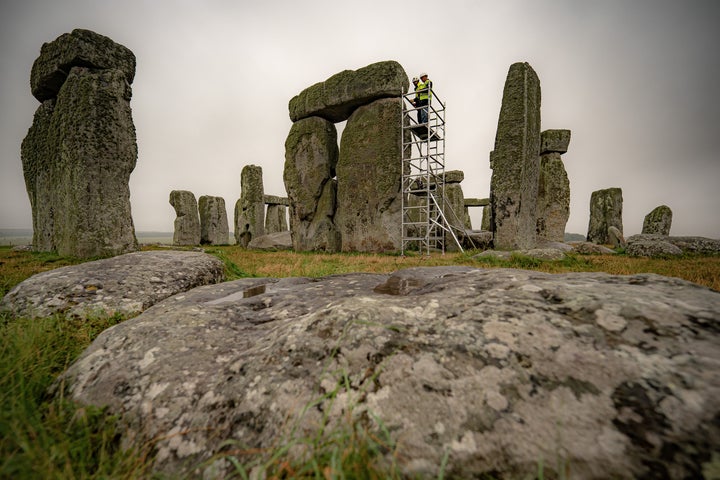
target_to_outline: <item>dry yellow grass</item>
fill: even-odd
[[[622,275],[644,273],[653,273],[680,278],[720,291],[720,256],[686,256],[678,258],[662,259],[635,258],[622,255],[574,255],[563,261],[542,261],[519,257],[504,261],[474,259],[471,254],[454,253],[434,254],[429,257],[418,255],[407,256],[371,254],[337,254],[251,251],[234,246],[217,248],[217,250],[247,276],[277,277],[298,276],[318,277],[333,274],[358,272],[389,273],[404,268],[427,266],[462,265],[487,268],[521,268],[555,273],[596,271]]]
[[[471,253],[458,253],[434,254],[430,256],[411,254],[406,256],[374,254],[338,254],[250,251],[237,246],[211,247],[207,252],[216,254],[225,261],[231,278],[243,276],[264,277],[283,277],[298,276],[315,277],[356,272],[389,273],[405,268],[424,266],[462,265],[485,268],[521,268],[554,273],[599,271],[621,275],[643,273],[652,273],[681,278],[720,291],[720,256],[687,256],[665,259],[632,258],[624,255],[574,255],[562,261],[540,261],[518,256],[509,260],[475,259]],[[0,247],[0,297],[16,284],[35,273],[78,262],[80,260],[64,258],[48,253],[14,252],[8,247]]]

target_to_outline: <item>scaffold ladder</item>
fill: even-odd
[[[402,243],[401,254],[404,255],[406,250],[416,250],[429,256],[431,251],[446,252],[446,241],[452,240],[462,252],[461,243],[452,226],[448,222],[446,217],[445,178],[445,141],[446,135],[445,104],[432,89],[429,89],[429,105],[417,107],[414,102],[417,92],[402,94],[403,103],[401,124],[402,132]],[[421,109],[427,109],[427,121],[423,123],[419,122]],[[454,224],[463,225],[456,218]]]

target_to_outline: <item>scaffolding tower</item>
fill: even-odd
[[[453,210],[445,208],[446,200],[444,193],[445,175],[445,141],[446,135],[445,104],[430,87],[428,105],[417,107],[414,102],[417,92],[402,94],[403,103],[401,124],[402,160],[402,241],[401,254],[404,255],[406,250],[416,250],[429,256],[431,251],[446,252],[446,242],[453,241],[462,252],[462,247],[455,230],[447,221],[446,213]],[[427,109],[427,122],[419,123],[420,109]],[[456,225],[464,224],[454,217],[452,222]]]

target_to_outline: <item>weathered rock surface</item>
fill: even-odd
[[[193,193],[189,191],[179,190],[172,190],[169,197],[169,202],[175,210],[176,214],[176,218],[174,222],[173,244],[181,246],[188,245],[199,245],[201,240],[201,231],[198,207],[197,202]]]
[[[531,258],[539,260],[549,260],[553,261],[565,259],[565,248],[547,247],[543,247],[541,248],[537,248],[511,251],[495,250],[486,250],[474,256],[473,258],[495,258],[504,260],[508,260],[517,255]]]
[[[135,166],[137,157],[136,135],[129,102],[132,94],[130,86],[135,71],[135,57],[128,49],[101,35],[85,30],[76,30],[42,46],[40,55],[33,65],[31,84],[33,94],[42,102],[21,148],[21,156],[26,185],[33,213],[33,248],[42,251],[55,251],[63,255],[84,258],[115,255],[137,250],[129,197],[129,177]]]
[[[317,251],[336,252],[341,250],[341,237],[334,220],[336,212],[336,181],[334,180],[338,158],[337,131],[333,123],[319,117],[310,117],[293,123],[285,143],[285,161],[283,178],[289,201],[289,220],[294,250],[299,251]]]
[[[131,253],[110,258],[55,269],[34,275],[16,286],[2,300],[2,309],[8,310],[21,317],[39,318],[61,313],[84,318],[98,314],[112,315],[116,313],[131,315],[139,313],[161,300],[195,287],[220,282],[224,277],[223,263],[214,256],[198,252],[162,251],[148,251]]]
[[[460,233],[459,237],[462,243],[463,248],[484,250],[490,248],[492,244],[492,233],[489,231],[481,231],[467,229]]]
[[[267,206],[265,222],[265,234],[270,234],[280,232],[288,231],[287,208],[285,205],[271,204]]]
[[[227,213],[223,197],[211,196],[201,196],[199,200],[199,212],[201,228],[201,244],[220,245],[227,245],[229,242],[229,229],[227,217]]]
[[[271,233],[270,233],[254,238],[246,247],[250,249],[265,250],[293,250],[292,238],[289,230]]]
[[[541,100],[540,83],[536,73],[528,63],[514,63],[510,68],[506,79],[494,148],[490,155],[490,164],[492,169],[490,199],[492,212],[491,227],[494,237],[494,247],[498,249],[522,249],[533,248],[536,242],[537,206],[540,144],[540,108]]]
[[[342,71],[324,81],[307,88],[290,100],[289,105],[290,118],[294,122],[307,117],[318,116],[326,119],[334,123],[347,120],[356,108],[382,98],[399,97],[401,93],[407,92],[409,87],[408,77],[401,65],[394,61],[383,61],[366,66],[355,71],[349,70]]]
[[[636,235],[631,237],[627,243],[626,252],[628,256],[643,257],[662,257],[682,255],[683,251],[678,247],[667,241],[667,237],[659,238],[652,238],[658,236]]]
[[[348,120],[341,139],[339,160],[336,168],[338,181],[337,192],[337,208],[335,222],[341,235],[342,251],[375,252],[396,251],[400,249],[401,237],[400,219],[401,211],[401,174],[400,139],[402,134],[399,121],[402,105],[398,98],[378,100],[371,104],[358,108]]]
[[[549,153],[558,153],[562,154],[567,152],[571,136],[571,131],[566,129],[556,129],[554,130],[546,130],[541,133],[541,139],[540,154],[543,155]]]
[[[487,231],[491,231],[492,225],[491,221],[492,213],[490,205],[483,206],[481,222],[481,230]]]
[[[661,205],[652,210],[644,219],[642,230],[641,234],[650,234],[669,235],[672,222],[672,211],[667,205]]]
[[[55,191],[58,187],[59,173],[55,164],[54,145],[48,143],[53,126],[53,115],[56,99],[43,101],[34,114],[33,122],[21,146],[21,156],[24,178],[32,210],[33,239],[32,244],[37,251],[52,251],[56,249],[54,238],[54,213],[57,208]]]
[[[600,244],[609,244],[608,229],[611,225],[615,227],[622,233],[623,232],[622,213],[623,200],[622,195],[622,190],[619,188],[611,188],[596,191],[591,194],[590,207],[590,214],[588,232],[586,237],[588,242]]]
[[[627,243],[622,233],[619,229],[614,226],[610,226],[608,229],[608,243],[614,248],[626,248]]]
[[[273,195],[269,195],[265,194],[263,197],[265,204],[270,205],[278,205],[289,206],[289,199],[286,197],[282,197]]]
[[[201,466],[231,440],[247,451],[268,451],[289,440],[292,430],[311,437],[327,422],[326,433],[347,421],[359,421],[382,439],[387,432],[397,446],[387,453],[408,475],[435,479],[446,454],[445,476],[456,478],[523,478],[536,475],[541,461],[547,477],[562,476],[577,479],[626,478],[699,478],[720,447],[719,403],[720,387],[720,293],[684,281],[655,275],[610,276],[601,272],[557,275],[517,270],[440,267],[403,270],[392,275],[354,274],[314,279],[246,279],[198,288],[155,305],[141,315],[104,331],[63,377],[72,398],[85,404],[104,405],[121,417],[124,440],[139,442],[152,439],[156,448],[155,470],[173,476],[229,473],[230,463],[221,459]]]
[[[646,256],[653,256],[676,255],[683,253],[691,253],[711,255],[720,254],[720,239],[712,239],[704,237],[692,237],[643,234],[630,236],[627,240],[628,247],[626,251],[629,255]]]
[[[564,241],[564,232],[570,213],[570,183],[560,153],[552,152],[541,155],[540,160],[540,168],[538,184],[537,207],[537,237],[544,239],[559,242]]]
[[[574,251],[581,254],[613,254],[618,253],[613,250],[603,245],[597,244],[591,242],[581,241],[573,241],[568,243],[572,246]]]
[[[99,70],[120,70],[129,84],[132,84],[135,75],[136,59],[132,51],[107,37],[88,30],[76,29],[69,33],[63,34],[53,41],[43,44],[40,55],[35,61],[32,67],[30,83],[33,96],[42,102],[57,96],[70,71],[74,67],[86,67]]]
[[[236,202],[234,212],[234,234],[237,244],[246,247],[254,237],[265,235],[265,205],[262,167],[254,165],[247,165],[242,169],[241,176],[241,194],[239,200]]]

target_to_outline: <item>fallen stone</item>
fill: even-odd
[[[669,236],[656,234],[642,234],[630,236],[627,240],[627,244],[643,245],[646,247],[635,247],[639,253],[642,248],[652,248],[650,244],[657,243],[662,244],[664,243],[669,244],[681,251],[679,252],[673,248],[665,247],[668,253],[674,255],[682,253],[687,253],[713,255],[720,253],[720,239],[712,239],[704,237]]]
[[[569,243],[561,242],[544,240],[540,239],[537,245],[538,248],[547,248],[559,250],[567,252],[569,251],[573,251],[573,246],[568,244]]]
[[[129,316],[137,314],[163,299],[199,286],[220,282],[224,277],[224,265],[218,258],[204,253],[173,251],[149,251],[131,253],[110,258],[55,269],[34,275],[14,287],[2,300],[1,307],[19,317],[42,318],[58,313],[84,318],[96,315],[112,315],[118,313]]]
[[[248,249],[266,250],[292,250],[293,248],[292,240],[290,230],[276,232],[267,234],[254,238],[247,246]]]
[[[635,257],[665,257],[682,255],[683,251],[678,247],[663,239],[651,238],[636,235],[629,238],[625,251],[627,255]]]
[[[307,117],[318,116],[335,123],[347,120],[356,108],[383,98],[397,98],[403,93],[408,91],[409,85],[408,77],[401,65],[394,61],[384,61],[369,65],[355,71],[345,70],[329,78],[325,81],[307,88],[290,100],[289,105],[290,118],[294,122]]]
[[[136,66],[136,59],[131,50],[107,37],[88,30],[76,29],[69,33],[63,34],[53,41],[43,44],[40,55],[35,61],[32,66],[30,83],[33,96],[41,102],[57,96],[70,71],[74,67],[86,67],[99,70],[119,70],[129,85],[133,83]]]
[[[523,255],[534,259],[555,261],[564,259],[566,257],[564,249],[552,248],[533,248],[535,249],[521,250],[519,253]]]
[[[382,454],[408,477],[437,478],[442,464],[447,478],[526,478],[536,475],[540,464],[547,478],[700,478],[720,448],[720,369],[720,293],[682,280],[654,275],[614,276],[602,273],[549,274],[519,270],[443,267],[402,270],[392,275],[354,274],[320,278],[246,279],[198,288],[155,305],[139,316],[104,331],[56,383],[67,386],[69,397],[84,404],[102,405],[120,417],[121,438],[134,443],[152,441],[156,451],[153,470],[162,477],[229,476],[234,467],[222,455],[229,443],[249,452],[270,452],[293,443],[293,434],[321,439],[344,425],[358,423],[392,447]]]
[[[503,260],[509,260],[514,256],[528,257],[533,259],[554,261],[563,259],[566,257],[565,253],[566,249],[560,248],[546,247],[541,248],[527,249],[511,251],[493,250],[487,250],[477,255],[473,256],[473,258],[495,258]]]
[[[608,244],[612,246],[612,248],[626,248],[627,243],[621,231],[617,227],[613,226],[608,226]]]
[[[567,243],[573,247],[573,250],[577,253],[588,255],[589,254],[613,254],[618,253],[613,250],[603,245],[596,244],[591,242],[581,241],[572,241]]]

